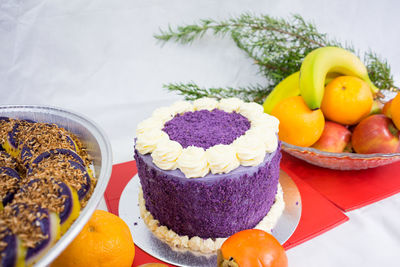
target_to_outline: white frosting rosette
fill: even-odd
[[[230,98],[218,100],[211,98],[202,98],[196,100],[192,103],[187,101],[178,101],[169,107],[162,107],[157,109],[153,112],[152,117],[141,122],[138,126],[136,132],[137,135],[135,147],[139,153],[144,154],[151,153],[154,164],[161,169],[166,170],[173,170],[178,168],[187,178],[205,177],[210,171],[214,174],[228,173],[240,166],[256,166],[263,162],[266,154],[274,152],[278,146],[278,139],[277,134],[279,130],[279,120],[263,112],[263,107],[256,103],[247,103],[237,98]],[[176,115],[201,110],[212,110],[219,109],[229,113],[234,112],[238,113],[247,118],[250,122],[250,127],[243,135],[239,137],[230,144],[224,145],[219,144],[211,147],[205,151],[203,148],[191,146],[184,148],[177,142],[170,140],[168,135],[163,131],[164,125]]]
[[[159,119],[155,117],[151,117],[151,118],[145,120],[139,123],[137,127],[136,134],[137,135],[143,134],[150,131],[155,130],[160,130],[162,129],[164,125],[162,121],[162,120]]]
[[[212,147],[206,150],[206,154],[210,169],[213,174],[224,173],[228,173],[234,169],[235,169],[241,165],[237,156],[237,152],[233,146],[229,145],[224,145],[220,144]]]
[[[208,161],[206,155],[206,153],[203,148],[192,146],[188,146],[190,147],[185,148],[182,153],[178,159],[177,163],[180,170],[184,173],[187,178],[202,177],[206,175],[209,171]]]
[[[233,111],[237,112],[244,103],[243,101],[237,98],[228,98],[224,99],[221,99],[218,105],[218,109],[222,110],[226,112],[233,112]]]
[[[169,140],[164,140],[160,142],[154,150],[151,155],[153,160],[153,163],[161,169],[166,170],[173,170],[177,168],[177,161],[181,154],[183,149],[181,145],[177,142],[176,141],[172,141],[168,139]]]
[[[145,132],[137,136],[136,147],[139,153],[144,154],[150,153],[154,151],[157,147],[159,142],[166,142],[169,140],[169,136],[163,131],[159,129],[153,129]]]
[[[190,102],[184,101],[177,101],[170,107],[171,113],[174,117],[177,114],[182,114],[189,111],[194,111],[194,107]]]
[[[216,99],[210,98],[204,97],[206,98],[201,98],[194,101],[193,104],[194,110],[208,110],[210,111],[216,108],[218,104],[218,102]]]

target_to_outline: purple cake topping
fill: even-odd
[[[218,144],[230,144],[238,137],[242,135],[250,128],[250,124],[249,120],[240,114],[234,112],[230,113],[217,109],[211,111],[203,110],[191,112],[187,112],[182,115],[177,115],[171,120],[166,123],[163,131],[168,134],[170,139],[180,143],[184,148],[191,146],[201,147],[205,149]]]

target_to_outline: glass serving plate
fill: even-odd
[[[339,153],[327,152],[319,150],[314,148],[308,147],[300,147],[283,142],[282,150],[295,157],[303,160],[311,164],[326,168],[340,170],[358,170],[377,167],[389,164],[396,162],[400,160],[400,153],[390,153],[386,154],[382,153],[368,154],[346,153]]]
[[[111,175],[112,163],[112,154],[110,144],[105,134],[97,125],[87,118],[74,112],[54,107],[26,105],[0,105],[0,116],[21,119],[29,119],[39,122],[54,123],[77,135],[86,147],[93,160],[93,164],[94,176],[98,179],[93,193],[84,209],[82,209],[79,216],[64,235],[53,245],[45,255],[36,262],[34,266],[46,266],[50,264],[68,245],[78,234],[89,219],[94,211],[97,207],[103,195]]]

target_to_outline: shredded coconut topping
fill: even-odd
[[[48,238],[47,233],[43,233],[40,226],[42,220],[50,215],[51,218],[64,211],[67,195],[62,194],[61,181],[77,191],[86,186],[88,193],[80,201],[81,207],[85,207],[94,189],[97,180],[92,176],[89,167],[92,163],[92,159],[88,153],[86,148],[78,137],[55,124],[41,123],[16,119],[0,118],[0,144],[8,153],[0,150],[0,201],[7,197],[9,201],[0,212],[0,259],[4,256],[1,252],[9,245],[3,240],[10,234],[15,234],[25,247],[33,248],[42,241]],[[78,168],[71,165],[70,161],[76,162],[77,158],[66,153],[50,153],[49,157],[44,157],[36,164],[30,163],[42,153],[52,151],[52,149],[68,149],[76,152],[82,159],[84,166]]]
[[[7,227],[11,230],[13,234],[17,235],[26,247],[30,248],[35,247],[36,244],[47,238],[47,235],[43,233],[40,227],[36,222],[38,219],[42,219],[47,217],[46,213],[40,212],[40,206],[33,201],[29,200],[25,203],[19,203],[12,205],[7,205],[4,210],[0,211],[0,217],[4,220]]]
[[[19,177],[16,177],[10,176],[5,168],[0,168],[0,202],[4,200],[7,196],[9,194],[14,194],[20,186],[20,181]]]

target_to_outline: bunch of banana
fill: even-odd
[[[316,109],[320,108],[324,92],[325,85],[337,76],[344,75],[348,75],[357,77],[368,83],[373,93],[377,93],[379,90],[370,80],[366,67],[356,55],[344,49],[337,47],[324,47],[313,50],[304,59],[299,72],[294,73],[279,83],[269,95],[263,104],[265,113],[270,113],[277,103],[286,98],[298,95],[301,95],[310,109]]]

